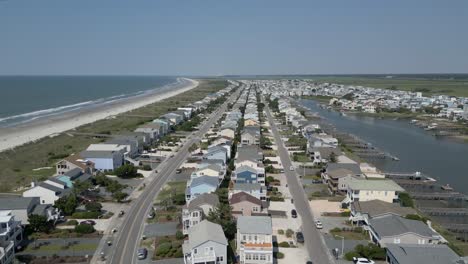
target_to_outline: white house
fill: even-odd
[[[54,204],[56,200],[64,196],[68,195],[71,191],[71,189],[66,187],[66,184],[63,182],[53,178],[51,178],[43,182],[42,182],[37,185],[33,182],[30,189],[23,192],[23,197],[39,197],[41,204]]]
[[[370,180],[356,179],[352,178],[348,183],[347,195],[345,199],[344,203],[359,201],[364,201],[379,200],[391,203],[399,201],[399,194],[405,190],[392,180]]]
[[[224,234],[222,227],[218,224],[213,223],[206,220],[203,221],[189,229],[188,234],[189,239],[184,241],[183,247],[184,261],[185,264],[194,264],[207,263],[226,264],[227,262],[227,250],[228,242]]]
[[[237,245],[236,247],[239,260],[241,264],[252,264],[263,263],[268,264],[273,263],[273,249],[272,226],[272,221],[270,216],[239,216],[237,220],[237,230],[236,241]]]

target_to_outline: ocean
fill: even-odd
[[[75,111],[86,108],[90,108],[121,100],[125,100],[132,97],[166,90],[172,87],[180,85],[183,80],[175,77],[149,76],[0,76],[0,127],[13,127],[20,124],[24,124],[39,119],[59,115],[66,112]]]

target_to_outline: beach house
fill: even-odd
[[[187,235],[190,228],[195,225],[199,223],[214,210],[218,206],[219,202],[218,195],[210,193],[206,193],[199,196],[194,199],[184,206],[182,210],[182,228],[183,234]]]
[[[33,214],[38,215],[46,216],[48,221],[54,221],[60,218],[58,210],[49,204],[40,204],[40,197],[0,197],[0,212],[5,211],[11,212],[11,216],[12,214],[18,222],[19,220],[23,226],[29,224],[29,216]]]
[[[219,177],[205,176],[199,176],[201,177],[193,178],[195,179],[187,181],[187,186],[185,194],[186,194],[186,202],[188,203],[192,200],[201,195],[205,193],[211,193],[215,192],[220,182],[218,178]]]
[[[10,241],[14,242],[15,246],[19,245],[23,239],[23,229],[20,221],[16,220],[14,215],[13,215],[11,211],[0,211],[0,243],[6,243]]]
[[[224,234],[222,227],[218,224],[213,223],[203,219],[203,221],[192,227],[188,231],[188,240],[185,240],[183,246],[182,246],[184,258],[184,264],[194,264],[206,263],[227,264],[227,250],[228,242]]]
[[[272,221],[269,216],[239,216],[237,220],[236,248],[239,261],[244,264],[273,263],[273,254]]]
[[[95,169],[95,165],[92,161],[84,159],[80,154],[73,154],[56,163],[56,173],[57,175],[61,175],[71,170],[78,168],[84,173],[88,173],[91,174],[93,173]]]
[[[349,204],[351,202],[360,201],[364,201],[379,200],[390,203],[399,202],[399,194],[405,190],[397,184],[392,180],[374,180],[352,179],[348,183],[347,195],[343,203]]]
[[[111,171],[123,165],[124,157],[122,151],[97,150],[88,150],[81,152],[81,156],[88,160],[89,160],[95,164],[95,169],[102,171]]]
[[[30,189],[23,192],[23,197],[39,197],[40,203],[43,204],[54,204],[56,200],[69,194],[72,189],[67,187],[65,183],[61,181],[54,178],[49,178],[49,179],[36,185],[35,181],[32,183]]]

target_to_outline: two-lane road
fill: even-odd
[[[297,174],[295,170],[291,171],[290,168],[292,164],[289,154],[283,143],[267,103],[265,103],[265,111],[274,137],[278,148],[278,152],[284,169],[288,184],[289,189],[294,201],[295,208],[302,218],[302,229],[305,239],[305,245],[308,251],[310,257],[314,264],[325,264],[329,263],[334,264],[335,262],[331,255],[329,250],[326,246],[322,236],[315,227],[314,220],[307,197],[300,182]]]
[[[115,263],[128,264],[137,262],[136,253],[142,234],[147,213],[152,205],[155,197],[170,177],[174,174],[176,169],[179,168],[189,155],[188,149],[193,143],[197,143],[200,139],[209,129],[222,115],[226,111],[228,103],[232,102],[238,96],[239,88],[223,105],[218,108],[218,110],[211,114],[207,120],[197,133],[188,140],[185,143],[179,150],[176,155],[160,166],[158,173],[138,199],[134,201],[130,209],[127,213],[123,224],[119,227],[117,239],[114,247],[108,259],[107,263]]]

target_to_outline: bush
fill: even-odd
[[[115,175],[118,177],[126,179],[138,177],[142,177],[140,176],[142,175],[137,172],[137,168],[134,165],[130,164],[125,164],[121,166],[114,170]]]
[[[70,220],[65,223],[68,225],[74,225],[74,226],[78,225],[78,221],[76,220]]]
[[[93,233],[95,230],[93,226],[88,224],[80,224],[76,226],[75,227],[75,232],[81,234],[86,234]]]
[[[353,232],[359,233],[363,233],[364,231],[365,230],[361,227],[355,227],[353,230]]]
[[[288,242],[284,241],[282,243],[281,241],[278,245],[278,247],[280,247],[289,248],[290,246],[290,244]]]
[[[182,232],[183,231],[178,230],[176,233],[176,239],[180,240],[184,239],[185,236],[184,235]]]
[[[280,229],[277,231],[279,235],[284,235],[284,230]]]
[[[178,248],[177,250],[173,255],[174,258],[181,258],[183,257],[183,253],[181,248]]]
[[[142,170],[149,171],[153,170],[152,169],[150,165],[147,164],[142,166]]]
[[[72,218],[81,219],[96,219],[100,216],[100,212],[76,212],[71,215]]]
[[[344,256],[345,259],[349,261],[352,261],[355,256],[356,258],[360,257],[360,255],[354,251],[349,251],[351,252],[347,252]]]
[[[286,237],[290,238],[290,236],[291,238],[294,233],[294,231],[290,229],[287,229],[285,235],[286,233]]]
[[[97,202],[90,202],[85,205],[86,210],[93,212],[100,212],[102,208],[102,204]]]
[[[341,232],[343,230],[340,228],[336,227],[332,229],[331,228],[330,232],[333,233]]]
[[[339,214],[343,217],[349,217],[350,215],[350,211],[344,211]]]
[[[283,259],[284,257],[284,253],[279,252],[275,252],[276,254],[276,258],[279,259]]]
[[[405,207],[414,207],[414,202],[411,197],[410,197],[408,193],[400,193],[399,196],[400,201],[402,206]]]
[[[172,245],[171,243],[167,242],[163,243],[161,243],[156,249],[156,255],[159,256],[164,256],[171,251]]]

